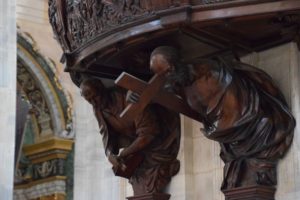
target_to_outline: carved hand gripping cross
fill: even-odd
[[[145,107],[150,103],[157,103],[167,108],[176,112],[181,113],[189,117],[198,121],[202,122],[203,120],[199,114],[190,108],[187,104],[183,99],[176,95],[167,91],[163,90],[163,87],[165,83],[165,77],[162,75],[154,75],[152,79],[148,83],[133,76],[124,72],[115,80],[115,84],[124,88],[140,94],[140,98],[139,102],[129,104],[120,115],[120,118],[126,121],[130,121],[134,119],[138,114],[142,112]]]

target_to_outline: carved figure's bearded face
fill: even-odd
[[[83,96],[85,99],[87,101],[92,105],[95,107],[100,105],[102,101],[100,100],[102,99],[101,96],[102,96],[101,93],[103,93],[103,86],[101,82],[97,81],[98,82],[91,80],[93,81],[88,81],[90,80],[83,82],[82,82],[80,86],[80,90],[81,96]]]
[[[155,73],[160,75],[163,74],[166,76],[168,82],[173,84],[174,85],[183,86],[191,84],[192,80],[189,74],[189,70],[188,65],[184,63],[179,52],[179,50],[173,47],[169,46],[160,46],[153,50],[153,51],[150,58],[150,69]]]
[[[94,106],[95,102],[95,99],[97,95],[96,91],[91,87],[87,85],[83,85],[80,87],[81,91],[81,96],[85,98],[86,102],[87,101]]]
[[[150,58],[150,69],[155,73],[160,75],[163,74],[166,76],[170,76],[171,73],[174,72],[176,63],[177,64],[179,64],[180,60],[180,56],[178,51],[176,48],[169,46],[160,46],[153,50],[153,51]]]

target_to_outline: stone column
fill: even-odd
[[[24,155],[30,160],[30,164],[24,166],[25,170],[29,172],[22,177],[24,180],[14,187],[14,200],[21,200],[25,199],[38,200],[63,200],[67,199],[66,195],[67,175],[67,157],[71,150],[72,150],[73,140],[68,140],[60,138],[54,137],[43,142],[24,146],[23,151]]]
[[[10,200],[12,199],[13,184],[14,162],[15,133],[15,122],[16,100],[16,18],[15,14],[16,2],[15,0],[1,0],[0,3],[0,98],[1,96],[0,105],[0,158],[1,162],[0,169],[0,189],[1,199]]]

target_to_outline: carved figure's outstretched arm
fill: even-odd
[[[120,157],[122,158],[141,151],[145,149],[156,137],[158,133],[159,135],[160,129],[155,111],[153,110],[154,108],[150,106],[149,106],[144,109],[144,110],[135,120],[135,124],[137,137],[131,144],[120,153]]]

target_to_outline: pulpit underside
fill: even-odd
[[[253,52],[257,52],[291,41],[299,42],[299,15],[300,3],[296,1],[215,1],[208,2],[203,1],[139,1],[131,4],[119,0],[113,3],[82,1],[78,3],[64,3],[64,1],[50,1],[50,22],[52,23],[56,37],[60,42],[65,53],[61,59],[66,62],[66,70],[72,73],[79,72],[92,73],[99,77],[115,79],[123,70],[144,79],[148,79],[151,74],[149,70],[149,59],[151,51],[157,46],[170,45],[180,49],[183,59],[187,61],[192,61],[199,58],[211,57],[215,55],[228,55],[239,57]]]

